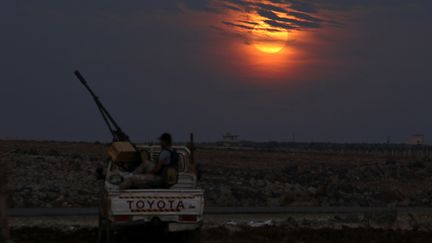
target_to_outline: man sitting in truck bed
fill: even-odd
[[[178,161],[178,155],[176,151],[172,148],[172,136],[168,133],[164,133],[159,137],[161,149],[158,159],[155,164],[151,161],[143,161],[141,165],[136,168],[131,174],[125,176],[125,180],[120,184],[120,189],[138,188],[145,187],[153,186],[157,187],[164,184],[164,179],[162,174],[167,167],[171,167],[176,168]]]

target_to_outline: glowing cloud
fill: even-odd
[[[252,40],[255,47],[259,50],[266,53],[276,53],[280,52],[285,45],[288,39],[288,32],[285,30],[270,31],[266,30],[271,27],[265,22],[260,22],[262,23],[257,24],[252,32]]]

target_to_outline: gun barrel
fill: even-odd
[[[113,139],[119,141],[129,141],[129,139],[128,135],[124,133],[120,127],[112,117],[100,101],[98,97],[96,95],[88,85],[86,80],[85,79],[78,70],[75,70],[74,73],[76,76],[89,92],[93,98],[105,122],[113,136]],[[113,128],[114,126],[115,130]]]
[[[99,99],[89,86],[86,80],[85,79],[78,70],[75,70],[74,73],[76,76],[89,92],[95,100],[98,106],[100,106],[104,108]]]
[[[86,85],[87,83],[83,76],[81,74],[78,70],[75,70],[74,73],[79,80],[80,80],[82,84]]]

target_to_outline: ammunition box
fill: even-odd
[[[115,162],[123,162],[134,161],[138,159],[138,154],[136,150],[132,145],[131,143],[127,142],[113,142],[109,148],[108,149],[108,154],[112,161]]]

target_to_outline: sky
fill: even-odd
[[[432,2],[428,0],[261,0],[210,0],[86,1],[82,0],[66,1],[43,0],[35,1],[7,1],[0,1],[0,68],[1,72],[0,105],[1,112],[0,138],[87,141],[110,141],[110,135],[91,98],[72,72],[78,68],[113,116],[134,141],[152,141],[162,132],[171,132],[177,142],[187,140],[189,132],[194,132],[198,141],[218,141],[226,131],[237,134],[244,140],[267,141],[289,141],[318,142],[385,142],[390,135],[392,142],[405,142],[411,134],[424,134],[427,142],[432,140],[432,116],[430,110],[432,83],[431,73],[432,67]]]

